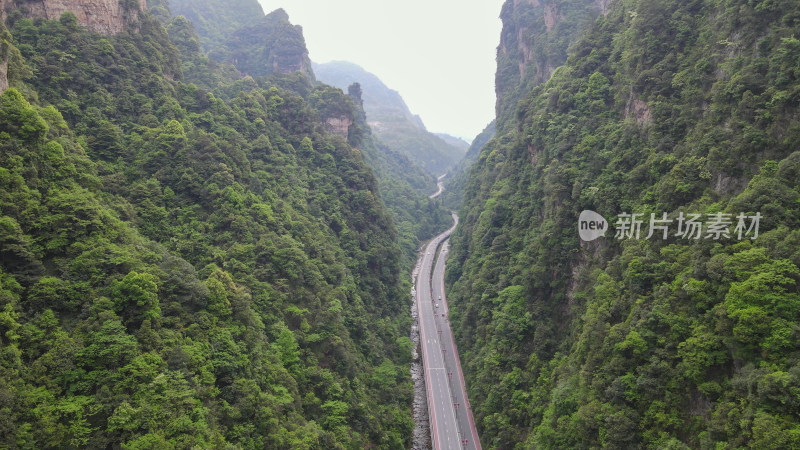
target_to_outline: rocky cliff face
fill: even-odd
[[[609,0],[581,0],[573,2],[557,2],[553,0],[509,0],[504,4],[501,14],[503,29],[497,57],[498,67],[496,78],[497,103],[499,121],[498,125],[502,127],[507,112],[512,111],[521,94],[531,88],[548,80],[555,69],[566,61],[568,46],[578,38],[580,30],[602,13],[607,15]]]
[[[11,46],[10,37],[3,23],[3,20],[0,20],[0,95],[9,87],[8,78],[8,65],[9,53]],[[2,14],[2,9],[0,9],[0,14]]]
[[[798,406],[755,391],[797,368],[797,345],[769,346],[783,323],[799,327],[796,307],[785,317],[780,309],[762,306],[768,295],[772,305],[791,304],[787,294],[800,292],[797,274],[783,287],[758,290],[756,281],[772,275],[762,267],[783,265],[800,274],[800,246],[788,243],[800,222],[797,205],[800,197],[800,111],[794,93],[800,92],[800,23],[795,2],[703,1],[507,0],[503,10],[504,30],[498,56],[498,135],[481,150],[465,184],[460,226],[453,235],[447,273],[453,327],[482,442],[491,448],[800,448],[800,436],[789,437],[791,429],[798,430]],[[688,209],[706,218],[717,212],[771,215],[758,237],[732,233],[726,240],[707,233],[689,240],[676,233],[678,220],[669,220],[672,235],[661,234],[645,218],[641,236],[627,233],[623,211],[666,211],[672,219]],[[585,242],[577,231],[581,213],[587,209],[611,218],[607,237]],[[589,27],[576,27],[587,15],[598,17]],[[773,392],[792,392],[787,382]],[[664,411],[669,421],[652,420]]]
[[[4,92],[8,87],[7,71],[8,67],[8,61],[6,55],[0,55],[0,93]]]
[[[367,123],[378,139],[396,151],[406,156],[420,167],[432,174],[442,174],[459,162],[464,153],[463,149],[450,145],[443,139],[428,131],[420,118],[411,112],[400,94],[387,86],[375,75],[352,63],[338,61],[314,65],[313,70],[318,79],[324,83],[346,90],[354,83],[359,83],[363,93],[363,105],[368,121]]]
[[[342,136],[347,137],[349,129],[353,122],[350,118],[345,116],[339,117],[331,117],[326,119],[325,124],[326,128],[328,132]]]
[[[4,20],[6,12],[15,9],[20,9],[29,17],[35,18],[58,19],[64,12],[71,11],[76,15],[79,24],[86,27],[95,32],[106,34],[115,34],[123,31],[126,24],[137,21],[139,12],[146,10],[146,0],[41,0],[26,1],[18,0],[0,0],[0,6]]]
[[[233,64],[243,75],[260,76],[266,76],[274,73],[281,74],[287,74],[299,71],[313,80],[314,76],[301,27],[290,23],[288,14],[281,8],[262,18],[257,25],[244,27],[238,30],[219,48],[210,52],[210,56],[217,60]]]
[[[307,52],[290,52],[285,54],[275,54],[272,61],[272,71],[279,73],[291,73],[299,71],[305,73],[311,73],[311,67],[309,63],[309,57]]]

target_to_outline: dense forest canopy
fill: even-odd
[[[799,448],[800,433],[800,1],[789,0],[507,0],[499,12],[504,25],[498,48],[496,119],[476,138],[461,163],[381,81],[353,65],[318,66],[335,88],[316,80],[301,29],[280,9],[265,15],[257,0],[149,0],[147,13],[130,0],[119,2],[118,34],[72,11],[48,21],[32,3],[0,1],[0,172],[0,448],[408,448],[413,440],[409,274],[419,245],[452,223],[443,204],[460,210],[447,268],[449,311],[481,440],[485,448]],[[696,239],[673,232],[692,213],[704,222],[729,219],[728,235],[703,232]],[[607,220],[611,230],[596,240],[580,239],[578,219],[589,209]],[[430,200],[438,172],[453,169],[443,199]],[[670,233],[646,236],[651,215],[673,224]],[[642,235],[620,233],[632,213],[642,218]],[[739,217],[760,219],[758,232],[733,229]],[[400,125],[386,133],[393,116]]]
[[[225,71],[228,77],[235,77],[238,70],[270,74],[272,82],[304,95],[313,97],[312,102],[322,121],[329,118],[344,119],[351,122],[348,132],[348,143],[359,150],[377,178],[380,194],[398,229],[404,267],[410,266],[421,241],[432,237],[436,232],[447,228],[451,216],[440,204],[429,200],[428,195],[436,189],[436,177],[411,160],[408,153],[385,142],[368,123],[381,118],[380,111],[397,109],[406,107],[399,95],[382,95],[387,89],[375,89],[375,84],[360,84],[361,77],[323,77],[325,81],[348,92],[349,100],[332,88],[319,89],[312,95],[312,81],[316,76],[307,60],[307,53],[298,27],[292,26],[285,11],[278,10],[253,21],[263,24],[254,28],[228,14],[217,15],[214,11],[226,8],[226,2],[219,0],[206,0],[204,8],[191,10],[205,12],[199,20],[216,23],[218,27],[233,30],[238,36],[234,47],[245,53],[254,55],[289,54],[288,61],[302,58],[301,71],[311,77],[298,76],[297,72],[283,76],[273,76],[275,67],[262,58],[245,59],[237,58],[237,67],[218,62],[215,58],[224,61],[229,60],[228,38],[216,37],[207,33],[207,38],[223,47],[209,57],[202,52],[192,23],[179,14],[185,11],[185,4],[158,0],[158,6],[151,0],[151,11],[158,14],[159,20],[166,25],[170,38],[181,51],[183,72],[189,82],[229,95],[229,87],[219,76],[219,71]],[[437,138],[434,145],[453,150]],[[435,137],[422,130],[427,139]],[[295,42],[294,47],[286,46],[285,42]],[[261,33],[256,30],[262,28],[268,31]],[[297,53],[291,57],[293,47]],[[257,0],[248,0],[252,5]]]
[[[800,346],[800,178],[800,115],[800,4],[796,1],[699,0],[685,1],[620,0],[609,2],[557,1],[527,2],[508,0],[503,8],[504,32],[498,56],[498,135],[483,148],[467,180],[448,273],[454,326],[483,442],[489,448],[790,448],[800,447]],[[660,218],[665,211],[674,219],[682,212],[702,215],[731,214],[731,239],[644,238],[651,213]],[[578,238],[578,218],[582,210],[598,211],[614,226],[624,213],[638,213],[647,219],[641,239],[615,239],[613,230],[604,238],[587,243]],[[739,214],[762,215],[759,237],[738,239],[733,230]],[[566,61],[549,79],[528,78],[565,50]],[[559,30],[582,29],[567,50]]]
[[[359,114],[353,100],[341,91],[315,85],[302,74],[274,74],[269,78],[241,78],[201,54],[191,26],[177,19],[164,26],[147,14],[121,35],[103,36],[87,32],[69,12],[54,21],[27,18],[18,11],[9,11],[3,51],[11,54],[10,87],[0,97],[0,231],[0,436],[3,446],[28,448],[73,447],[180,448],[193,447],[316,448],[407,447],[412,430],[408,286],[398,232],[383,203],[377,181],[360,152],[343,137],[325,132],[323,112],[335,104],[354,119]],[[184,80],[196,78],[205,88]]]
[[[258,1],[248,0],[228,0],[224,2],[185,0],[148,0],[148,10],[152,10],[157,7],[167,8],[173,14],[183,16],[191,22],[194,26],[203,49],[208,52],[219,48],[220,44],[230,39],[235,32],[242,27],[257,25],[264,16],[264,12]]]

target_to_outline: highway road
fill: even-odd
[[[444,188],[443,178],[448,174],[444,174],[440,176],[439,176],[437,181],[438,191],[433,194],[431,194],[428,198],[433,199],[437,197],[443,192]]]
[[[454,223],[453,227],[436,237],[425,247],[416,283],[416,300],[419,316],[419,324],[432,444],[434,450],[445,449],[477,449],[481,448],[467,396],[456,348],[450,328],[443,280],[447,248],[446,242],[458,222],[458,217],[453,213]],[[442,243],[437,261],[437,250]]]

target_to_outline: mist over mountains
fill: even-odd
[[[357,81],[361,86],[368,123],[376,135],[388,145],[404,154],[417,164],[433,174],[443,174],[461,160],[469,144],[459,139],[449,136],[441,136],[428,132],[421,118],[412,114],[399,93],[389,88],[376,76],[366,71],[356,64],[340,61],[314,65],[314,72],[321,81],[343,89]]]

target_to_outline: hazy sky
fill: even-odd
[[[286,9],[292,23],[302,25],[312,61],[323,63],[336,60],[350,61],[377,75],[387,85],[401,94],[413,113],[420,115],[429,131],[449,133],[472,140],[494,117],[495,94],[494,89],[495,57],[501,29],[499,14],[504,0],[259,0],[267,14],[278,8]]]

